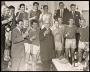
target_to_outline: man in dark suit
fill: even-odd
[[[45,24],[45,28],[41,30],[39,35],[40,45],[40,54],[42,63],[43,71],[49,71],[50,70],[50,66],[53,58],[54,58],[54,48],[55,48],[54,44],[54,40],[53,35],[50,29],[50,23],[47,21]]]
[[[82,18],[80,12],[76,11],[76,5],[75,4],[71,4],[70,6],[71,10],[69,13],[69,18],[73,18],[74,20],[74,24],[78,27],[80,27],[79,20]],[[78,48],[78,44],[80,36],[80,34],[78,33],[76,33],[76,48],[77,46],[76,50]]]
[[[24,38],[25,38],[29,35],[25,33],[26,34],[22,34],[21,28],[22,30],[23,26],[23,22],[21,19],[17,25],[17,27],[16,27],[12,30],[11,37],[12,43],[11,52],[11,56],[12,66],[11,71],[24,71],[25,69],[25,60],[24,62],[25,58],[24,60],[25,56],[25,52],[24,43]]]
[[[64,4],[65,3],[61,2],[59,4],[59,8],[61,8],[55,11],[54,19],[56,19],[60,17],[62,18],[63,22],[63,24],[68,24],[68,18],[69,10],[66,8],[64,8]]]

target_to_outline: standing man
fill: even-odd
[[[40,51],[41,59],[42,63],[43,71],[50,71],[50,67],[53,57],[54,59],[53,52],[55,50],[54,39],[53,35],[50,29],[50,24],[47,20],[45,23],[45,28],[42,29],[39,34],[40,46]]]
[[[61,2],[59,4],[59,8],[61,8],[55,11],[56,12],[54,16],[54,19],[58,19],[56,18],[61,17],[63,21],[63,24],[68,24],[68,17],[69,11],[66,7],[66,9],[64,8],[64,4],[65,3]]]
[[[10,23],[11,27],[11,31],[16,27],[16,23],[15,14],[15,7],[11,5],[9,7],[10,12],[10,16],[14,17],[13,18],[13,19]]]
[[[20,4],[20,11],[16,13],[16,21],[18,22],[20,20],[27,20],[28,19],[28,15],[26,11],[25,13],[25,4]]]
[[[5,25],[8,25],[9,22],[12,21],[12,17],[11,17],[7,19],[5,19],[5,15],[8,15],[8,12],[6,11],[7,7],[6,5],[2,5],[1,8],[1,66],[2,70],[7,68],[6,64],[7,66],[7,62],[5,61],[4,60],[4,55],[5,43]]]
[[[76,11],[76,5],[75,4],[71,4],[70,6],[71,10],[69,13],[69,17],[74,19],[74,24],[78,27],[80,27],[79,20],[81,19],[81,15],[80,12]],[[76,33],[76,48],[78,48],[78,44],[80,36],[80,34],[78,33]]]
[[[39,4],[38,2],[34,2],[33,5],[33,10],[31,10],[28,14],[28,18],[30,22],[32,19],[39,20],[39,15],[40,17],[41,12],[42,11],[38,10]]]
[[[21,19],[17,25],[17,27],[12,30],[11,37],[12,43],[11,52],[11,56],[12,66],[11,71],[25,71],[25,54],[24,41],[24,37],[25,39],[28,35],[28,33],[24,33],[23,35],[21,30],[23,27],[23,22]]]

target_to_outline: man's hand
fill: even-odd
[[[50,33],[50,30],[46,30],[44,33],[44,37],[45,36]]]
[[[14,16],[10,16],[10,18],[8,20],[9,22],[12,21],[13,17]]]
[[[36,36],[32,36],[30,39],[31,41],[36,38]]]
[[[23,34],[23,37],[26,38],[29,34],[27,32]]]

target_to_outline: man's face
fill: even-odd
[[[71,19],[69,21],[69,25],[73,25],[74,21],[75,20]]]
[[[82,20],[81,19],[80,24],[82,27],[86,26],[86,24],[84,20]]]
[[[48,12],[48,7],[45,7],[44,10],[44,12]]]
[[[60,4],[59,7],[60,9],[64,9],[64,4]]]
[[[23,25],[24,25],[23,21],[20,21],[18,25],[17,26],[21,29],[23,29]]]
[[[39,25],[35,22],[34,21],[32,26],[35,30],[38,26]]]
[[[39,5],[37,4],[36,4],[32,7],[36,10],[38,10]]]
[[[58,18],[59,23],[62,24],[62,18]]]
[[[77,6],[71,6],[71,11],[75,11],[76,7]]]
[[[10,11],[9,8],[6,8],[5,15],[7,15],[8,16]]]
[[[24,12],[25,10],[25,6],[21,6],[20,10],[22,11],[20,12]]]
[[[6,8],[6,5],[2,5],[1,8],[1,13],[4,14],[5,14],[7,6]]]
[[[45,24],[45,28],[50,28],[50,22],[46,21]]]
[[[56,20],[54,26],[57,27],[59,27],[59,22],[57,21]]]
[[[10,9],[10,15],[11,15],[15,14],[15,9]]]

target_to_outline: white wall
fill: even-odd
[[[15,13],[16,12],[18,11],[19,4],[24,3],[26,6],[27,4],[28,9],[27,12],[31,10],[33,7],[32,8],[33,2],[39,2],[40,6],[39,4],[39,9],[41,9],[41,5],[44,5],[45,4],[49,6],[49,11],[53,13],[52,14],[54,13],[55,9],[58,9],[59,7],[59,3],[60,1],[5,1],[7,6],[12,5],[14,5],[16,9]],[[89,1],[61,1],[63,2],[64,2],[66,8],[67,7],[70,11],[70,4],[74,3],[74,5],[75,3],[77,7],[78,5],[78,10],[79,8],[78,12],[79,10],[82,15],[82,10],[89,10]]]

